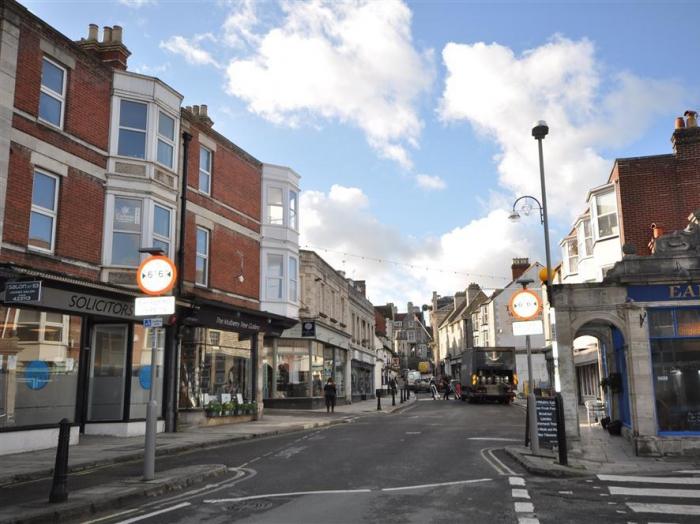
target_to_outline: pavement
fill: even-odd
[[[651,474],[668,472],[675,469],[700,469],[700,458],[688,457],[646,457],[636,456],[632,444],[623,437],[610,435],[599,423],[592,421],[588,425],[585,409],[581,408],[579,412],[579,424],[580,440],[568,454],[568,466],[559,465],[557,453],[541,449],[538,455],[533,455],[529,448],[522,446],[510,446],[505,448],[506,452],[529,472],[538,475],[553,477],[579,477],[603,474],[646,473]],[[524,399],[518,399],[514,403],[525,410],[527,405]]]
[[[162,433],[157,436],[157,456],[161,456],[222,446],[238,441],[267,437],[338,424],[350,423],[360,416],[373,413],[379,416],[403,410],[417,403],[415,396],[401,404],[397,396],[395,407],[391,405],[391,399],[382,398],[382,410],[378,412],[376,399],[336,406],[335,413],[327,415],[325,408],[314,410],[265,410],[261,420],[209,427],[189,427],[174,433]],[[219,463],[158,471],[156,480],[148,482],[135,478],[112,482],[69,494],[68,502],[48,505],[48,493],[40,500],[0,508],[0,524],[9,523],[45,522],[60,521],[122,505],[125,501],[137,497],[149,497],[184,488],[190,485],[224,473],[227,468]],[[137,460],[143,457],[144,436],[118,437],[81,435],[79,443],[70,447],[68,473],[72,474]],[[0,489],[16,487],[24,483],[52,477],[55,460],[55,449],[49,449],[1,456]]]

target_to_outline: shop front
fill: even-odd
[[[375,397],[374,380],[374,356],[357,350],[353,350],[353,358],[351,362],[351,377],[352,383],[351,387],[352,393],[352,400],[357,401],[366,400]]]
[[[596,371],[601,368],[600,384],[603,388],[611,420],[620,422],[622,435],[630,441],[636,454],[650,456],[700,454],[700,261],[693,250],[686,248],[679,251],[659,251],[651,256],[628,255],[611,269],[602,283],[555,286],[553,296],[556,317],[559,366],[567,420],[567,432],[574,443],[579,436],[575,407],[582,392],[574,390],[575,383],[593,395],[597,392]],[[602,366],[577,365],[571,348],[574,338],[585,335],[597,338]]]
[[[339,332],[314,323],[312,330],[308,321],[285,331],[281,337],[266,337],[264,341],[263,364],[263,395],[265,407],[272,408],[293,408],[314,409],[324,406],[324,386],[331,377],[335,382],[339,402],[344,402],[346,398],[347,347],[342,347],[332,342],[348,345],[347,335],[338,336]],[[306,325],[306,329],[302,329],[302,325]]]
[[[146,404],[150,389],[150,370],[153,336],[157,336],[158,392],[159,405],[163,407],[165,329],[145,329],[133,313],[135,293],[108,285],[86,282],[14,267],[4,267],[0,271],[2,329],[0,333],[0,454],[56,446],[57,423],[65,417],[72,423],[72,443],[77,442],[80,434],[134,435],[144,433]]]
[[[294,320],[264,312],[235,307],[228,304],[205,301],[195,301],[190,308],[182,311],[183,322],[179,378],[179,410],[178,417],[180,425],[201,425],[205,419],[204,411],[210,403],[221,403],[230,402],[241,404],[260,403],[262,392],[266,389],[267,373],[265,361],[259,366],[259,349],[264,336],[278,336],[284,328],[294,324]],[[258,391],[259,371],[262,378],[261,391]]]

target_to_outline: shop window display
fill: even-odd
[[[240,393],[244,401],[252,401],[251,363],[252,336],[229,331],[212,330],[207,328],[190,328],[183,341],[180,380],[180,408],[202,408],[212,400],[222,401],[222,395],[226,398],[234,399]]]
[[[278,344],[277,353],[277,382],[276,386],[277,398],[284,398],[305,397],[309,397],[309,384],[310,362],[309,345],[308,341],[302,340],[280,340]]]
[[[0,331],[0,428],[5,428],[58,423],[63,417],[74,421],[76,401],[81,331],[81,317],[50,312],[12,307],[0,307],[0,311],[3,321]]]
[[[700,322],[700,309],[682,308],[672,309],[649,310],[650,332],[657,419],[660,432],[700,432]]]
[[[165,330],[145,328],[141,325],[135,324],[133,338],[131,382],[131,394],[130,419],[146,419],[147,404],[149,399],[151,383],[151,364],[154,333],[157,333],[157,351],[156,355],[157,369],[157,383],[156,396],[159,406],[162,406],[163,380],[163,360],[165,340]]]

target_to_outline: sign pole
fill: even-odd
[[[155,479],[155,459],[156,443],[157,421],[157,410],[158,406],[156,394],[157,378],[157,360],[158,336],[159,328],[152,327],[153,335],[151,358],[149,401],[147,405],[147,413],[145,439],[144,466],[143,478],[147,481]]]
[[[529,438],[530,442],[530,448],[533,454],[537,454],[539,451],[538,428],[537,423],[537,413],[536,400],[533,387],[532,386],[533,381],[532,364],[531,350],[530,335],[526,335],[526,345],[528,369],[528,395],[527,399],[528,407],[527,411],[528,417]]]

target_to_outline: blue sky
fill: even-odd
[[[505,284],[512,256],[543,260],[542,229],[534,218],[513,226],[504,219],[515,197],[528,192],[539,196],[536,143],[530,136],[531,124],[544,117],[552,129],[544,144],[555,260],[560,259],[556,245],[584,204],[585,190],[606,180],[615,157],[669,153],[674,117],[700,106],[699,39],[693,24],[700,12],[693,2],[406,2],[383,0],[347,3],[323,2],[115,0],[111,2],[25,1],[23,5],[73,39],[86,36],[88,23],[123,26],[131,70],[157,76],[185,95],[185,105],[207,104],[216,128],[261,161],[289,165],[302,176],[302,243],[319,248],[323,257],[355,279],[366,279],[373,302],[426,303],[432,290],[448,295],[474,281],[491,288]]]

